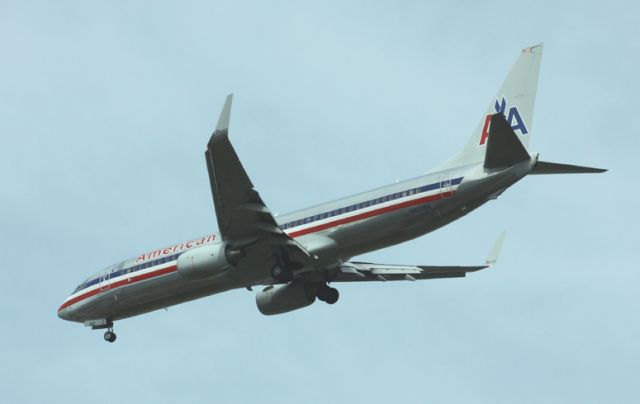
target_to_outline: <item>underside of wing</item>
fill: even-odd
[[[299,265],[307,266],[313,263],[311,255],[297,242],[288,236],[283,230],[279,228],[274,218],[251,181],[240,161],[228,137],[232,97],[231,93],[226,100],[216,127],[208,143],[205,154],[211,189],[221,238],[237,249],[249,249],[257,243],[266,243],[270,246],[276,260],[286,260],[290,261],[293,256]]]
[[[340,266],[337,277],[332,281],[337,282],[378,281],[386,281],[407,280],[411,281],[429,279],[463,277],[468,273],[487,268],[491,265],[465,266],[425,266],[421,265],[415,266],[377,264],[361,262],[349,262]]]
[[[337,282],[380,281],[386,281],[407,280],[411,281],[429,279],[464,277],[468,273],[488,268],[497,262],[505,234],[504,232],[496,241],[491,251],[484,264],[471,266],[445,266],[411,265],[379,264],[364,262],[346,262],[339,266],[336,276],[332,281]]]
[[[228,95],[216,128],[208,143],[205,154],[219,230],[224,239],[239,240],[267,234],[279,234],[281,231],[250,180],[229,140],[228,133],[232,95]]]

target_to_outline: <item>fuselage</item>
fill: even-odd
[[[337,252],[333,253],[327,266],[337,265],[351,257],[413,239],[443,226],[477,208],[526,175],[535,164],[536,155],[529,163],[490,173],[480,163],[437,172],[284,215],[278,218],[278,226],[291,237],[303,245],[320,236],[328,236],[337,243]],[[197,281],[184,279],[177,271],[178,258],[185,252],[224,241],[216,233],[149,252],[113,265],[91,276],[79,285],[58,309],[58,316],[68,320],[82,322],[97,319],[116,320],[144,313],[228,290],[269,283],[269,272],[252,270],[248,268],[230,268],[214,278]]]

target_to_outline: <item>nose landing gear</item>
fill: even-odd
[[[104,333],[104,337],[105,341],[112,343],[116,341],[117,335],[111,330],[113,329],[110,329]]]
[[[113,321],[106,319],[99,319],[95,320],[85,321],[85,326],[90,326],[92,330],[101,329],[108,329],[104,334],[104,340],[111,343],[115,342],[117,337],[113,329]]]

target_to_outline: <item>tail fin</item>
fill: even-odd
[[[492,114],[502,113],[522,144],[527,149],[530,138],[536,92],[543,46],[540,44],[523,49],[519,57],[483,116],[472,136],[463,150],[445,164],[446,167],[483,162],[487,149],[487,141]]]

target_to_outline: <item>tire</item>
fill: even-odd
[[[339,297],[339,293],[337,289],[329,287],[325,285],[319,289],[318,288],[317,297],[318,299],[325,302],[329,304],[334,304],[338,301]]]
[[[106,331],[108,332],[105,332],[104,337],[105,341],[112,343],[115,342],[116,338],[117,338],[115,333],[110,331]]]
[[[325,297],[324,301],[328,304],[335,304],[339,299],[339,292],[337,289],[333,288],[327,288],[325,294],[324,298]]]

